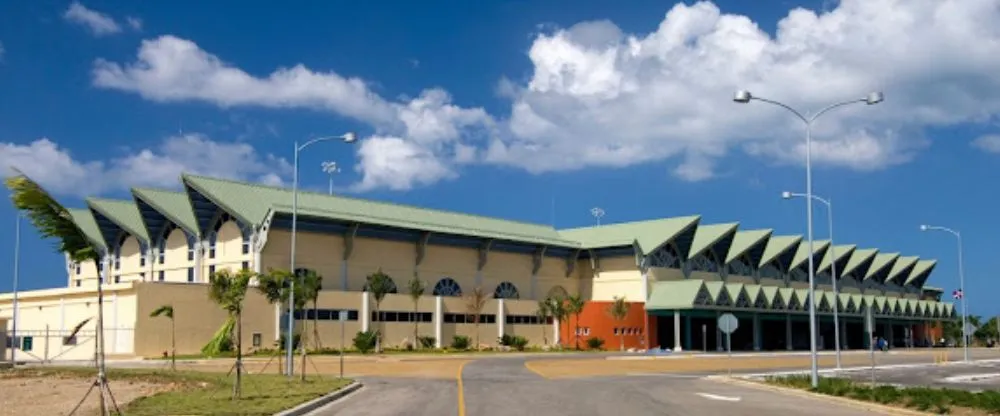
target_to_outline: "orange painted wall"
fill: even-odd
[[[587,349],[586,340],[592,337],[599,337],[605,341],[604,348],[608,350],[618,350],[620,343],[620,339],[616,331],[624,329],[624,345],[626,349],[631,348],[644,349],[645,332],[644,323],[645,312],[643,303],[629,302],[630,312],[624,321],[616,321],[606,312],[611,302],[587,301],[579,319],[580,336],[574,336],[577,326],[576,318],[571,316],[562,325],[560,338],[562,346],[573,347],[578,337],[580,348]],[[651,321],[649,339],[656,339],[655,326]]]
[[[914,326],[914,332],[916,337],[923,338],[927,333],[930,337],[930,342],[936,342],[942,338],[943,338],[943,327],[940,322],[929,322],[925,324],[918,324]]]

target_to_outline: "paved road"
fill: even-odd
[[[706,380],[696,375],[663,375],[598,377],[554,380],[546,379],[526,369],[523,358],[492,358],[471,362],[464,366],[461,379],[450,380],[364,379],[365,388],[360,392],[318,411],[316,415],[363,416],[399,415],[476,416],[540,414],[558,415],[705,415],[808,414],[812,416],[852,416],[871,415],[870,411],[841,406],[815,400]]]
[[[971,391],[1000,390],[1000,362],[974,362],[972,363],[952,363],[940,366],[926,366],[906,368],[877,368],[875,372],[876,382],[903,386],[926,386],[955,389],[962,389]],[[841,372],[838,376],[845,377],[864,382],[870,381],[872,375],[870,370],[855,370],[857,371]]]

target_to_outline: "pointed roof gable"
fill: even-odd
[[[197,221],[186,193],[156,189],[140,188],[132,188],[132,194],[150,238],[155,238],[162,231],[164,219],[174,223],[189,234],[197,236],[200,234]]]
[[[892,268],[900,256],[900,253],[878,253],[875,257],[864,278],[865,280],[878,277],[884,281],[883,275],[887,277]]]
[[[702,280],[693,279],[689,280],[668,281],[654,283],[649,299],[645,304],[645,310],[666,310],[689,309],[693,308],[698,305],[710,305],[714,303],[709,292]]]
[[[777,287],[773,286],[762,286],[760,291],[762,296],[766,299],[767,304],[769,308],[778,308],[785,309],[785,304],[780,293],[779,292]]]
[[[720,306],[729,306],[733,304],[733,299],[731,295],[727,290],[724,283],[719,281],[709,281],[704,283],[708,291],[712,298],[714,304]]]
[[[803,305],[801,300],[796,293],[795,289],[789,288],[779,288],[779,292],[782,298],[785,302],[788,309],[801,309]]]
[[[936,265],[936,260],[918,260],[916,264],[909,275],[905,280],[904,285],[911,285],[918,287],[922,287],[924,282],[925,282]]]
[[[808,254],[808,242],[803,240],[799,245],[796,253],[788,270],[792,270],[801,266],[807,263],[809,257]],[[814,262],[816,256],[823,254],[830,244],[830,240],[814,240],[813,243]]]
[[[910,256],[906,257],[899,257],[893,266],[886,279],[886,282],[893,281],[900,285],[904,284],[905,277],[908,277],[910,272],[919,260],[919,257],[915,256]]]
[[[728,250],[734,237],[739,223],[725,223],[719,224],[698,225],[688,255],[688,259],[692,259],[707,250],[712,249],[721,258]]]
[[[90,243],[101,251],[107,251],[107,246],[91,210],[87,209],[67,208],[72,220],[84,235]]]
[[[878,253],[878,249],[856,249],[851,255],[850,259],[843,270],[838,272],[841,276],[845,276],[854,272],[858,272],[860,277],[863,279]]]
[[[748,230],[736,232],[725,259],[726,264],[745,254],[749,257],[753,265],[759,264],[764,252],[768,238],[773,232],[773,230],[767,229],[761,229],[757,230]]]
[[[113,246],[118,243],[114,241],[120,230],[125,232],[146,243],[149,243],[149,236],[135,203],[127,200],[116,200],[96,198],[87,198],[87,204],[96,213],[94,217],[108,246]]]
[[[833,261],[836,261],[838,266],[840,266],[844,260],[849,259],[857,245],[849,244],[847,245],[835,245],[827,249],[817,269],[817,273],[821,273],[827,271],[830,267]],[[832,259],[831,254],[837,257],[836,259]],[[843,274],[838,267],[838,273]]]
[[[769,308],[770,304],[766,299],[766,296],[763,295],[761,285],[755,284],[745,284],[744,289],[746,292],[752,306],[757,307],[764,309]]]
[[[438,210],[312,192],[298,191],[298,214],[335,220],[441,233],[530,243],[573,248],[579,248],[582,243],[565,239],[551,226]],[[190,198],[193,191],[203,196],[245,224],[258,226],[264,221],[271,210],[284,213],[291,213],[292,193],[290,189],[185,174],[181,177]],[[211,214],[201,212],[192,197],[192,206],[201,231],[207,229]]]
[[[726,283],[725,286],[732,299],[732,304],[737,307],[744,307],[748,308],[753,307],[754,301],[755,299],[750,297],[742,283]]]
[[[795,235],[789,236],[772,236],[767,241],[765,250],[762,256],[758,268],[777,259],[785,258],[787,260],[781,263],[787,266],[792,260],[797,250],[795,250],[802,240],[802,236]]]
[[[675,240],[680,252],[684,253],[688,250],[694,235],[697,224],[700,220],[699,216],[680,217],[630,222],[560,230],[559,235],[564,239],[580,242],[584,249],[637,245],[643,254],[652,253],[662,246]]]

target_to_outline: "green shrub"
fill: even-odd
[[[605,342],[602,338],[596,337],[591,337],[586,340],[587,347],[592,350],[602,350]]]
[[[453,338],[450,348],[458,350],[465,350],[469,348],[470,343],[470,339],[468,336],[456,335]]]
[[[515,349],[518,351],[524,351],[526,346],[528,345],[528,341],[525,337],[518,335],[511,335],[505,334],[498,338],[498,343],[503,346],[507,346]]]
[[[353,345],[355,349],[364,354],[368,353],[375,349],[378,331],[359,331],[353,339]]]
[[[436,343],[436,338],[431,336],[418,336],[418,343],[420,347],[425,349],[434,348]]]

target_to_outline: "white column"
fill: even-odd
[[[497,337],[502,337],[505,333],[505,320],[504,299],[500,298],[502,299],[498,299],[498,309],[496,314],[496,318],[498,333]]]
[[[117,352],[118,338],[118,332],[119,334],[118,325],[118,295],[116,291],[112,295],[112,329],[113,333],[111,339],[112,337],[112,347],[110,351],[105,351],[113,353]]]
[[[673,315],[674,325],[673,331],[674,341],[674,346],[673,350],[676,352],[682,351],[681,334],[681,316],[679,310],[675,310]]]
[[[61,297],[60,300],[60,323],[59,330],[64,332],[65,328],[65,299]]]
[[[718,323],[716,326],[715,336],[717,348],[715,349],[718,351],[723,351],[724,349],[722,339],[722,331],[718,327]],[[717,323],[721,315],[721,311],[716,311],[716,321]]]
[[[443,301],[442,296],[435,296],[434,328],[435,344],[435,348],[442,348],[442,340],[443,318],[444,317],[443,310]]]
[[[554,345],[560,345],[561,339],[560,335],[561,335],[560,327],[560,323],[558,319],[553,318],[553,335]]]
[[[752,321],[753,339],[753,347],[755,351],[761,351],[760,327],[760,323],[759,314],[755,313],[754,312]]]
[[[362,297],[362,310],[360,314],[362,332],[365,332],[369,331],[370,325],[370,297],[367,291],[361,293]]]
[[[786,349],[790,351],[793,349],[792,327],[791,315],[789,313],[786,317]]]
[[[281,317],[282,309],[280,302],[274,305],[274,315],[275,319],[274,324],[274,329],[275,341],[280,340],[281,334],[282,333],[281,328],[282,321]]]

